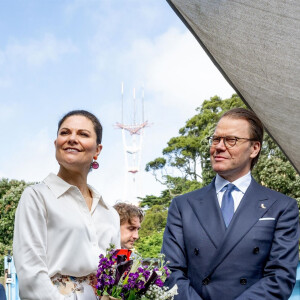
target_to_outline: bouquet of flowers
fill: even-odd
[[[163,283],[170,274],[170,273],[164,262],[164,257],[162,254],[157,261],[151,260],[148,264],[139,257],[133,260],[129,259],[128,255],[124,254],[124,250],[114,250],[112,245],[107,251],[106,256],[102,254],[99,256],[100,260],[96,276],[97,280],[96,289],[97,295],[101,297],[101,300],[111,299],[124,300],[146,300],[150,299],[157,300],[172,300],[177,293],[177,288],[176,284],[170,291],[167,287],[163,287]]]

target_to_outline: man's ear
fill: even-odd
[[[258,154],[261,148],[261,145],[259,141],[254,141],[251,146],[252,148],[252,153],[250,155],[251,158],[255,158]]]

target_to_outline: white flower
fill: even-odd
[[[168,289],[168,292],[169,296],[175,297],[173,296],[178,295],[178,287],[176,283],[169,291]]]
[[[177,295],[177,285],[176,285],[170,290],[168,290],[168,287],[162,287],[162,288],[155,285],[151,285],[146,293],[148,299],[159,300],[172,300],[174,299],[174,295]]]

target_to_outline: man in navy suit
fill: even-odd
[[[217,175],[209,185],[201,189],[174,198],[169,208],[167,224],[164,234],[162,251],[166,256],[172,273],[166,284],[171,287],[177,283],[179,295],[175,296],[175,300],[229,300],[288,299],[295,283],[296,271],[298,260],[299,227],[298,208],[295,200],[258,184],[251,176],[251,170],[257,161],[260,153],[263,137],[263,124],[252,111],[240,108],[227,111],[219,121],[213,135],[210,139],[211,144],[210,153],[211,164]]]

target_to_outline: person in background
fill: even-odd
[[[102,127],[96,116],[89,112],[82,110],[75,110],[66,114],[58,123],[57,137],[54,143],[59,170],[57,175],[50,173],[41,183],[30,186],[25,189],[22,195],[16,212],[14,233],[13,252],[19,282],[20,294],[21,299],[32,300],[90,300],[97,299],[92,287],[94,283],[100,253],[104,254],[110,243],[120,246],[120,223],[118,214],[113,208],[106,205],[101,196],[94,188],[87,184],[87,177],[91,169],[98,169],[97,159],[101,151]]]
[[[218,122],[214,133],[210,140],[210,158],[213,170],[218,174],[209,185],[198,190],[176,197],[170,205],[163,241],[162,251],[170,262],[169,267],[172,272],[166,283],[171,287],[177,283],[179,294],[173,299],[180,300],[215,300],[219,299],[230,300],[263,300],[288,299],[294,286],[298,261],[299,227],[298,208],[295,200],[258,184],[251,175],[251,170],[257,161],[260,153],[263,139],[263,125],[256,115],[252,111],[241,108],[236,108],[225,113]]]
[[[114,206],[120,217],[120,222],[121,244],[121,249],[127,249],[131,250],[134,246],[134,242],[140,237],[138,233],[142,223],[144,216],[142,209],[134,205],[125,203],[118,203],[114,205]]]
[[[5,289],[3,285],[1,283],[0,285],[0,300],[6,300],[7,299],[6,296]]]

